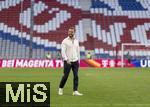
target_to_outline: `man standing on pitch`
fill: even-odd
[[[62,56],[64,60],[64,74],[60,82],[58,94],[61,95],[63,95],[63,89],[69,75],[71,69],[72,69],[74,77],[73,80],[73,95],[80,95],[80,96],[84,94],[79,93],[78,90],[78,71],[79,67],[80,55],[79,43],[77,39],[75,39],[75,29],[76,28],[72,27],[68,29],[68,37],[65,38],[62,42],[61,46]]]

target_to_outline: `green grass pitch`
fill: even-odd
[[[27,68],[23,69],[19,68],[17,69],[9,68],[11,69],[6,69],[2,68],[4,69],[0,69],[0,82],[15,82],[13,81],[22,82],[50,82],[51,84],[51,107],[150,107],[150,72],[149,68],[123,68],[125,69],[117,68],[102,69],[100,68],[80,68],[79,73],[79,91],[83,93],[85,95],[81,96],[72,96],[73,84],[73,76],[72,71],[71,71],[67,82],[64,89],[64,95],[62,96],[58,96],[57,91],[58,91],[58,87],[62,74],[62,69],[39,68]]]

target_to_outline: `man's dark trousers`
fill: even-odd
[[[72,64],[68,64],[67,61],[64,61],[64,74],[62,78],[60,83],[59,88],[63,88],[68,78],[71,68],[72,68],[73,73],[74,77],[73,82],[73,90],[76,91],[78,90],[78,76],[79,62],[78,61],[72,62],[70,63]]]

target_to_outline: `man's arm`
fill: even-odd
[[[64,42],[64,40],[61,45],[61,50],[62,58],[67,61],[68,59],[66,53],[66,46]]]
[[[78,44],[78,48],[77,46],[78,56],[78,60],[80,64],[80,52],[79,41]]]

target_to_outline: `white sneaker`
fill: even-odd
[[[84,94],[77,92],[79,91],[74,91],[73,94],[75,96],[82,96]]]
[[[61,88],[59,88],[58,93],[58,95],[63,95],[63,89]]]

